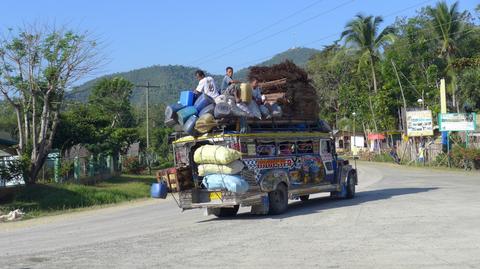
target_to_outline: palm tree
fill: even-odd
[[[375,72],[375,63],[379,53],[380,48],[388,42],[388,41],[393,39],[394,27],[387,27],[380,32],[379,31],[379,25],[383,22],[383,18],[379,16],[365,16],[359,13],[354,19],[348,22],[344,30],[341,35],[341,39],[345,38],[345,42],[354,46],[360,53],[360,61],[368,60],[370,65],[374,91],[377,94],[377,80]]]
[[[431,28],[440,41],[439,47],[439,57],[443,58],[448,63],[447,74],[450,76],[452,84],[452,100],[458,111],[458,104],[456,100],[455,87],[456,89],[456,78],[451,65],[457,49],[457,43],[463,36],[465,24],[464,21],[467,15],[466,12],[458,12],[458,2],[453,3],[449,8],[448,4],[444,1],[442,1],[437,3],[435,7],[427,7],[426,12],[430,18]]]

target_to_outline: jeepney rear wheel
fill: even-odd
[[[355,182],[354,173],[349,173],[349,175],[347,181],[346,197],[347,199],[351,199],[354,198],[355,194]]]
[[[239,205],[236,205],[233,207],[217,208],[213,213],[215,216],[220,218],[227,217],[233,217],[237,215],[239,209]]]
[[[309,199],[309,195],[301,195],[303,196],[299,196],[299,199],[302,201],[308,201]]]
[[[287,209],[288,205],[288,192],[287,187],[284,183],[280,183],[275,190],[268,193],[269,201],[269,214],[275,215],[284,213]]]

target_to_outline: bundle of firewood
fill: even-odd
[[[259,81],[262,93],[266,96],[269,103],[276,102],[281,105],[285,117],[300,119],[317,119],[319,110],[316,91],[311,82],[306,72],[292,62],[288,60],[279,64],[270,66],[258,66],[250,68],[249,78],[256,77]]]

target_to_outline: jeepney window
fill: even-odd
[[[295,154],[295,143],[293,142],[279,142],[278,145],[278,155],[283,156],[287,155],[291,155]]]
[[[331,149],[330,140],[322,139],[324,140],[320,140],[320,154],[327,154],[331,153]]]
[[[258,156],[276,156],[276,146],[275,141],[271,141],[267,142],[257,142],[256,147],[256,152]]]
[[[314,153],[313,149],[313,145],[312,141],[298,141],[297,144],[297,153],[302,154]]]

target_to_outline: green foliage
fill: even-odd
[[[28,162],[24,159],[17,159],[19,160],[14,160],[10,161],[6,164],[2,162],[0,162],[0,176],[3,180],[10,181],[18,179],[23,177],[24,173],[28,168]]]
[[[142,164],[137,157],[131,156],[129,157],[127,157],[123,162],[123,167],[125,167],[127,173],[136,175],[141,174],[142,171],[146,169],[145,165]]]
[[[132,83],[122,78],[117,77],[110,79],[102,79],[96,84],[87,104],[74,104],[66,111],[61,116],[61,121],[54,145],[63,150],[67,149],[74,145],[81,144],[85,146],[89,151],[95,154],[108,154],[125,153],[129,146],[133,143],[139,141],[139,135],[135,125],[135,120],[132,108],[129,101],[132,93]]]
[[[37,176],[47,156],[52,149],[52,140],[56,133],[61,107],[66,89],[73,83],[99,66],[102,60],[95,43],[86,33],[76,33],[65,28],[52,25],[31,25],[25,24],[19,28],[11,29],[0,38],[0,92],[3,98],[15,112],[17,127],[9,126],[18,137],[17,151],[22,155],[29,154],[29,165],[24,166],[25,170],[23,174],[26,184],[35,183]]]
[[[27,217],[33,217],[59,211],[80,208],[116,203],[141,198],[145,198],[149,196],[149,189],[151,185],[155,181],[153,177],[127,176],[122,176],[103,181],[93,186],[89,186],[74,184],[57,184],[53,183],[47,184],[38,184],[19,188],[14,196],[13,200],[8,203],[0,205],[0,210],[7,211],[21,208],[27,213]]]
[[[449,98],[455,97],[460,109],[480,111],[480,86],[479,82],[480,68],[476,63],[480,53],[480,27],[472,22],[470,14],[465,11],[459,11],[457,4],[449,6],[442,2],[435,6],[423,8],[416,16],[408,18],[397,18],[396,22],[380,31],[381,17],[357,15],[347,26],[342,35],[347,44],[342,46],[337,43],[327,46],[307,63],[307,70],[318,92],[321,110],[321,117],[325,119],[334,127],[352,130],[352,112],[356,112],[357,130],[374,131],[375,124],[379,131],[396,129],[400,127],[399,112],[405,102],[406,108],[419,108],[418,99],[423,99],[424,108],[432,109],[434,120],[440,111],[438,85],[441,78],[447,78]],[[456,105],[449,101],[450,110],[456,109]],[[454,60],[461,55],[461,60]]]
[[[130,99],[134,85],[129,81],[121,77],[114,77],[110,79],[103,78],[94,86],[88,102],[92,107],[95,114],[108,118],[110,122],[110,127],[114,128],[117,127],[129,127],[133,125],[133,120],[132,109],[130,103]]]
[[[66,161],[62,161],[60,168],[60,175],[64,178],[65,178],[72,174],[74,169],[74,162],[70,160],[64,160]]]
[[[388,154],[390,153],[383,152],[379,154],[375,154],[373,158],[373,161],[378,162],[387,162],[394,163],[394,159]]]
[[[15,113],[13,109],[10,105],[3,101],[0,101],[0,130],[8,132],[11,137],[17,137],[18,129],[17,125],[17,121]]]

